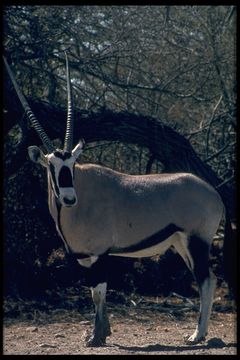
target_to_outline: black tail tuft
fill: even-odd
[[[233,295],[236,300],[237,292],[236,288],[237,280],[237,241],[236,230],[233,230],[231,224],[227,211],[226,210],[225,221],[225,226],[224,243],[223,248],[224,264],[224,268],[226,280],[228,283],[229,288]]]

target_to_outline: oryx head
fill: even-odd
[[[18,96],[32,125],[41,139],[43,144],[47,151],[45,155],[38,146],[32,146],[28,147],[28,152],[31,160],[42,165],[47,168],[48,175],[51,187],[59,203],[64,206],[68,207],[76,205],[77,201],[77,198],[73,183],[74,173],[74,163],[82,151],[84,143],[82,140],[72,149],[73,137],[73,115],[72,96],[70,76],[67,54],[65,52],[66,60],[67,90],[68,92],[68,110],[66,132],[63,150],[55,148],[53,144],[36,118],[23,94],[20,90],[12,72],[5,58],[4,61],[8,72]]]

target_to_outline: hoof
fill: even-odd
[[[86,342],[86,347],[101,347],[105,345],[105,341],[103,341],[99,339],[91,339]]]
[[[104,346],[106,342],[106,337],[105,339],[97,337],[93,335],[89,336],[87,336],[86,339],[86,347],[99,347]]]
[[[111,330],[110,325],[108,321],[107,321],[102,325],[103,324],[99,324],[102,326],[96,326],[95,324],[95,327],[92,333],[85,337],[86,345],[88,347],[100,347],[105,345],[106,343],[106,337],[110,336],[111,334]]]
[[[188,345],[193,345],[201,342],[205,340],[205,337],[203,336],[199,337],[197,335],[196,337],[194,333],[193,335],[186,339],[185,338],[185,343]]]

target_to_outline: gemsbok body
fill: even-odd
[[[20,91],[5,57],[4,61],[16,91],[32,125],[39,135],[47,151],[46,155],[36,146],[30,146],[28,150],[31,160],[46,167],[48,179],[48,200],[50,213],[55,222],[57,230],[63,241],[68,252],[74,255],[80,265],[86,268],[89,273],[89,278],[93,301],[95,305],[95,321],[93,333],[87,340],[87,346],[102,346],[111,332],[106,309],[106,298],[108,263],[108,256],[146,257],[164,253],[170,247],[174,247],[184,260],[187,266],[193,273],[199,287],[200,299],[200,314],[198,323],[195,331],[188,339],[188,343],[196,343],[201,341],[206,337],[216,282],[216,278],[209,268],[209,253],[212,241],[224,213],[225,209],[219,194],[214,188],[204,181],[189,173],[158,174],[150,175],[127,175],[102,166],[90,164],[79,165],[76,161],[83,149],[83,140],[73,148],[72,143],[73,127],[71,83],[69,74],[68,59],[66,54],[66,65],[68,96],[68,108],[67,127],[63,150],[55,148],[31,110],[24,96]],[[226,216],[226,230],[230,232],[231,223]]]

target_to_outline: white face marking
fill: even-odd
[[[55,195],[63,206],[67,206],[68,207],[73,206],[77,204],[77,199],[76,192],[73,186],[73,167],[76,159],[72,156],[66,159],[62,159],[52,153],[52,154],[47,155],[48,169],[49,174],[53,190]]]

